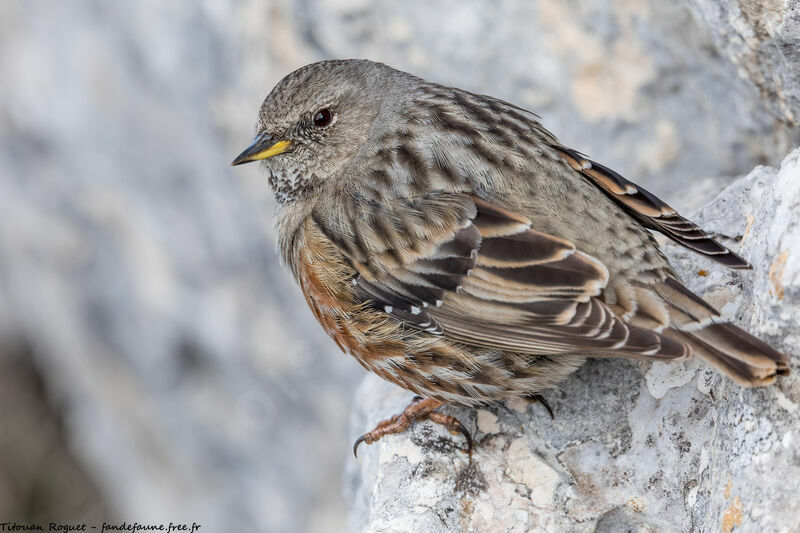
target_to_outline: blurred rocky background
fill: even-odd
[[[697,207],[757,164],[776,165],[798,143],[800,12],[795,0],[686,0],[679,2],[624,0],[389,1],[345,0],[142,0],[137,2],[6,0],[0,3],[0,521],[196,521],[207,531],[324,532],[347,528],[341,477],[354,433],[346,426],[361,368],[324,337],[274,253],[271,195],[258,167],[230,169],[228,162],[250,141],[260,100],[284,74],[310,61],[333,57],[367,57],[440,82],[498,96],[534,110],[564,142],[619,170],[681,208]]]

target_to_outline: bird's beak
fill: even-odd
[[[291,142],[283,140],[278,140],[270,134],[264,132],[256,136],[256,137],[250,146],[249,146],[231,162],[232,166],[264,159],[283,153],[290,147]]]

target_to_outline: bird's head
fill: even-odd
[[[283,78],[267,96],[260,109],[255,140],[231,164],[235,165],[262,160],[267,170],[270,184],[279,202],[286,203],[302,197],[345,168],[360,148],[369,142],[371,128],[382,107],[385,96],[391,89],[392,77],[403,74],[382,64],[364,60],[336,60],[319,62],[302,67]]]

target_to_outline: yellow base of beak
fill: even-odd
[[[291,142],[283,140],[279,141],[265,147],[264,146],[270,140],[269,136],[258,136],[252,145],[243,151],[231,164],[233,166],[264,159],[283,153],[291,146]]]
[[[291,144],[289,141],[279,141],[274,144],[266,149],[252,155],[249,159],[252,161],[265,159],[270,157],[284,152],[288,149]]]

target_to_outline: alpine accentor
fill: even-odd
[[[464,430],[456,420],[433,410],[447,402],[476,406],[514,397],[533,397],[563,380],[589,357],[630,357],[656,361],[680,359],[694,354],[746,387],[767,385],[788,372],[788,357],[719,317],[718,311],[683,286],[651,234],[653,230],[734,270],[751,268],[749,264],[649,192],[558,141],[530,112],[498,99],[432,83],[365,59],[313,63],[286,76],[271,92],[260,109],[256,139],[232,164],[263,160],[278,203],[276,219],[281,254],[299,284],[315,317],[338,345],[368,369],[420,396],[402,413],[358,439],[370,443],[384,435],[403,430],[413,421],[427,417],[454,430]]]

